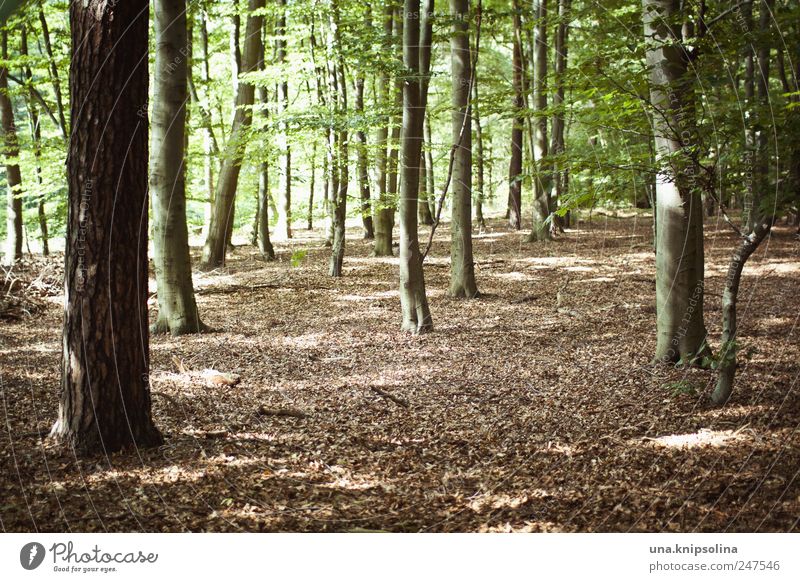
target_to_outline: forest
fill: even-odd
[[[2,260],[0,275],[0,531],[23,532],[796,532],[800,523],[800,341],[800,4],[792,0],[86,0],[6,0],[0,7],[0,165]]]

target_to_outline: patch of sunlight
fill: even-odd
[[[318,333],[311,333],[298,336],[285,336],[281,338],[277,338],[278,343],[286,347],[301,348],[317,348],[323,340],[326,334]]]
[[[571,272],[590,272],[592,273],[598,270],[595,268],[583,266],[567,266],[563,270]]]
[[[513,271],[508,273],[498,273],[493,275],[494,277],[511,281],[527,281],[532,279],[532,277],[523,273],[517,271]]]
[[[550,493],[543,489],[533,489],[521,495],[512,496],[507,494],[487,494],[479,497],[469,503],[469,508],[478,513],[488,510],[509,509],[517,509],[533,499],[540,499],[552,497]]]
[[[337,300],[355,302],[359,302],[375,300],[378,298],[374,296],[366,296],[346,294],[347,295],[341,295],[337,296]]]
[[[772,407],[765,405],[727,405],[722,408],[708,410],[700,413],[700,416],[713,419],[733,419],[746,418],[751,415],[759,415],[764,414],[772,410]]]
[[[25,352],[46,353],[61,352],[61,347],[56,347],[48,346],[48,344],[39,342],[33,345],[25,347]],[[14,348],[12,349],[6,349],[0,350],[0,355],[9,354],[7,355],[16,354],[20,352],[19,348]]]
[[[717,431],[706,429],[701,429],[695,433],[666,435],[658,438],[646,439],[657,445],[669,448],[674,448],[687,449],[701,447],[718,447],[735,442],[739,442],[745,440],[744,435],[737,431],[728,430],[724,431]]]
[[[794,262],[776,262],[768,261],[760,264],[748,265],[745,271],[748,274],[757,276],[770,275],[792,274],[800,272],[800,263]]]
[[[575,281],[575,283],[581,283],[604,282],[615,282],[617,278],[613,277],[598,277],[594,278],[588,279],[583,279]],[[572,270],[571,268],[567,270]]]

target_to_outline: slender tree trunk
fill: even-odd
[[[433,41],[433,3],[429,0],[424,0],[422,4],[421,27],[420,71],[422,76],[420,86],[422,107],[427,111],[428,92],[430,83],[431,67],[431,57]],[[432,193],[428,191],[427,178],[427,163],[425,147],[424,128],[423,129],[423,150],[420,156],[419,168],[419,179],[418,220],[420,224],[429,225],[433,224],[430,201]]]
[[[728,401],[732,393],[735,374],[737,367],[737,309],[738,295],[743,269],[747,261],[769,233],[771,228],[771,220],[755,221],[755,227],[742,241],[730,261],[722,301],[722,334],[719,361],[717,382],[711,397],[712,402],[717,405],[723,405]]]
[[[288,126],[285,118],[289,103],[288,72],[284,72],[283,77],[278,83],[278,120],[279,126],[277,140],[279,159],[278,165],[280,169],[278,190],[279,194],[278,213],[278,219],[275,229],[276,236],[280,239],[292,239],[291,217],[292,179],[292,154],[288,136]],[[287,57],[287,26],[286,22],[287,6],[287,0],[278,0],[279,11],[276,27],[276,48],[277,64],[282,67],[286,65]]]
[[[548,105],[547,95],[548,53],[547,31],[548,27],[548,7],[547,0],[536,0],[533,5],[536,14],[534,70],[534,108],[537,116],[535,121],[534,154],[536,169],[534,183],[533,219],[529,242],[550,240],[551,234],[547,221],[551,211],[551,202],[550,195],[552,175],[552,165],[549,160],[548,129],[546,109]]]
[[[31,134],[35,163],[35,170],[38,187],[41,189],[43,185],[41,159],[42,143],[40,120],[37,107],[32,95],[33,74],[27,63],[24,67],[25,81],[29,88],[29,98],[25,100],[30,123]],[[43,256],[49,256],[48,230],[45,206],[44,195],[40,192],[37,196],[37,205],[39,229]],[[27,29],[23,24],[21,31],[20,56],[28,57]]]
[[[392,256],[393,204],[389,194],[388,176],[389,170],[389,138],[391,114],[387,114],[377,132],[376,143],[376,162],[378,173],[378,185],[379,195],[374,210],[374,221],[375,239],[373,249],[373,256]],[[383,33],[383,53],[391,52],[392,42],[392,33],[394,26],[394,10],[392,2],[387,0],[385,4]],[[379,75],[377,87],[378,108],[388,110],[392,108],[389,104],[391,96],[389,71],[382,70]]]
[[[679,11],[679,0],[643,0],[644,34],[648,40],[647,61],[650,68],[650,95],[654,113],[655,142],[657,163],[663,166],[656,185],[656,285],[657,335],[656,360],[667,362],[690,362],[707,351],[703,311],[704,277],[703,210],[699,189],[695,183],[697,172],[693,161],[683,151],[683,137],[694,133],[694,97],[693,76],[688,70],[679,25],[674,23]]]
[[[210,270],[224,265],[228,239],[228,233],[232,230],[234,222],[234,205],[240,169],[244,154],[243,142],[252,118],[252,108],[255,88],[251,83],[241,82],[237,97],[234,117],[216,190],[214,208],[211,218],[208,235],[203,252],[203,269]],[[261,30],[263,19],[262,15],[254,15],[253,12],[264,7],[265,0],[249,0],[249,13],[247,18],[245,46],[242,58],[242,73],[248,73],[257,70],[261,41]]]
[[[475,203],[475,219],[480,229],[484,229],[486,225],[483,212],[483,204],[485,197],[485,171],[484,158],[483,131],[481,123],[479,99],[479,87],[478,82],[477,69],[474,69],[473,92],[472,118],[475,136],[475,162],[477,171],[476,173],[477,177],[476,190],[473,194]],[[478,58],[476,54],[474,58]]]
[[[423,150],[420,160],[420,172],[419,177],[420,187],[420,192],[418,204],[418,224],[429,226],[433,224],[430,200],[432,193],[429,192],[428,185],[427,155]]]
[[[403,55],[408,76],[403,84],[402,165],[402,189],[399,201],[400,229],[400,294],[402,313],[402,329],[414,333],[421,333],[432,329],[432,322],[425,289],[424,275],[417,229],[417,202],[419,187],[418,159],[420,160],[425,110],[422,104],[420,81],[420,21],[416,17],[420,12],[420,0],[404,0]]]
[[[329,88],[330,95],[329,100],[335,122],[335,126],[330,129],[330,152],[333,191],[333,236],[329,274],[333,277],[341,277],[345,247],[345,227],[348,184],[348,136],[347,125],[338,120],[343,119],[347,113],[347,87],[345,77],[340,28],[339,0],[331,0],[331,12],[329,21],[331,32],[331,41],[328,54]]]
[[[275,254],[270,235],[270,179],[269,162],[265,160],[260,163],[258,189],[258,211],[257,236],[259,249],[263,259],[267,261],[275,261]],[[261,85],[258,89],[258,96],[265,117],[269,116],[269,92],[267,86]],[[266,65],[265,58],[265,47],[262,41],[259,56],[259,69],[264,70]]]
[[[424,131],[424,140],[427,145],[424,152],[426,159],[426,170],[427,184],[428,202],[431,215],[436,211],[436,192],[435,169],[433,157],[433,148],[430,113],[426,108],[426,117]]]
[[[215,193],[215,182],[214,167],[216,162],[215,158],[219,155],[219,148],[214,133],[210,103],[208,109],[203,110],[203,115],[205,128],[203,145],[204,149],[204,178],[208,200],[205,206],[203,233],[204,238],[208,236],[208,228],[213,212]],[[202,57],[201,77],[205,88],[206,95],[208,95],[210,82],[209,43],[207,22],[208,14],[204,12],[200,22]],[[199,104],[200,100],[195,91],[192,98]]]
[[[58,114],[59,125],[63,136],[65,140],[69,140],[69,130],[66,119],[61,88],[61,84],[57,64],[54,55],[51,42],[48,23],[44,12],[42,0],[39,0],[38,7],[38,15],[42,32],[42,38],[48,59],[49,71],[53,88]]]
[[[316,185],[316,173],[317,165],[316,167],[317,155],[317,144],[315,140],[312,145],[311,168],[311,175],[309,189],[309,197],[307,219],[307,228],[309,231],[313,229],[314,202]]]
[[[515,116],[513,120],[511,139],[511,154],[509,166],[509,223],[512,229],[520,230],[522,226],[522,181],[523,159],[523,130],[525,126],[525,120],[522,115],[525,101],[523,93],[523,67],[521,37],[521,9],[518,0],[513,0],[513,28],[514,32],[512,65],[513,69],[514,107]]]
[[[475,298],[478,294],[475,276],[472,242],[471,188],[472,184],[472,132],[470,99],[471,93],[472,71],[470,40],[470,19],[469,0],[450,0],[450,12],[453,22],[451,41],[452,104],[453,105],[452,126],[453,143],[458,145],[454,154],[451,226],[451,279],[449,291],[450,295],[457,298]]]
[[[148,50],[149,6],[147,0],[131,0],[113,3],[100,0],[70,3],[72,58],[70,73],[72,132],[67,163],[69,195],[65,261],[65,297],[62,366],[62,382],[58,418],[50,434],[79,455],[108,454],[128,446],[144,447],[162,444],[163,440],[152,420],[149,382],[148,283],[147,237],[148,83]]]
[[[3,154],[5,161],[7,186],[6,229],[6,246],[4,258],[4,264],[10,265],[22,259],[23,239],[23,223],[22,182],[20,168],[16,161],[19,156],[19,147],[14,116],[13,105],[8,93],[8,69],[3,65],[0,69],[0,123],[3,134]],[[8,32],[3,29],[1,38],[2,46],[2,56],[4,63],[8,60]]]
[[[361,213],[364,238],[370,240],[375,238],[371,204],[371,196],[368,169],[369,162],[368,157],[367,140],[366,131],[360,127],[356,133],[357,147],[357,164],[361,205]],[[360,118],[363,118],[364,112],[364,80],[363,76],[359,76],[355,81],[355,109]]]
[[[558,23],[555,42],[555,91],[553,97],[552,136],[550,154],[558,157],[553,165],[554,169],[551,191],[548,202],[550,213],[554,212],[566,187],[567,172],[563,169],[566,143],[565,136],[565,116],[564,107],[566,74],[568,59],[568,46],[569,18],[571,7],[571,0],[558,0]],[[554,216],[550,228],[551,235],[558,228],[562,227],[563,219]]]

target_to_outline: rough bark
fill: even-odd
[[[472,72],[469,26],[470,20],[469,0],[450,0],[450,13],[453,20],[451,43],[452,103],[453,108],[452,121],[453,144],[458,144],[454,152],[452,205],[451,210],[451,278],[449,290],[450,295],[457,298],[475,298],[478,294],[474,265],[472,242],[471,201],[472,193],[472,133],[470,100]]]
[[[432,329],[432,322],[425,289],[424,276],[417,230],[417,202],[419,190],[419,175],[418,162],[420,158],[425,112],[422,102],[420,80],[420,21],[416,17],[420,12],[420,0],[404,0],[403,57],[408,76],[403,84],[402,149],[402,182],[399,203],[400,231],[400,294],[402,313],[402,329],[414,333],[421,333]]]
[[[149,384],[148,279],[147,242],[148,225],[147,198],[148,122],[147,115],[149,6],[147,0],[131,0],[115,3],[93,0],[70,3],[70,19],[73,57],[70,70],[71,118],[75,131],[71,134],[67,166],[69,195],[65,261],[65,300],[61,391],[58,418],[50,435],[79,455],[108,454],[127,446],[146,447],[160,444],[163,439],[152,421]]]
[[[703,225],[703,210],[699,187],[696,183],[697,169],[686,149],[693,145],[695,107],[693,78],[687,67],[686,54],[681,41],[681,32],[676,22],[679,6],[678,0],[643,0],[644,35],[647,42],[647,61],[650,68],[650,97],[653,108],[656,160],[661,167],[656,186],[656,271],[657,345],[655,357],[657,361],[688,363],[707,351],[705,342],[706,334],[703,317],[704,272]]]
[[[233,122],[217,184],[213,209],[203,253],[202,269],[210,270],[224,265],[229,236],[233,229],[235,200],[241,164],[244,156],[244,138],[252,119],[252,111],[255,89],[252,84],[241,81],[237,96]],[[263,17],[252,13],[264,7],[265,0],[249,0],[249,11],[246,27],[246,36],[242,58],[242,73],[248,73],[257,70],[261,44],[261,30]]]
[[[7,203],[6,208],[6,238],[4,264],[10,265],[22,259],[23,239],[23,222],[22,185],[21,173],[17,160],[19,156],[19,145],[14,116],[13,105],[8,93],[8,70],[4,65],[0,70],[0,124],[3,134],[3,156],[5,160],[5,165],[7,185],[6,194]],[[2,58],[5,63],[8,58],[8,32],[3,29],[1,38],[2,46]]]

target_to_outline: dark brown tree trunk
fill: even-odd
[[[14,116],[13,105],[8,94],[8,70],[4,65],[0,70],[0,124],[3,134],[3,155],[6,159],[7,200],[6,213],[6,245],[4,259],[5,265],[10,265],[22,259],[23,239],[23,225],[22,180],[19,166],[15,161],[19,156],[19,147]],[[8,59],[8,32],[3,29],[1,38],[2,46],[2,58],[5,63]]]
[[[73,52],[70,73],[72,132],[67,163],[69,198],[65,260],[66,290],[62,366],[62,386],[58,416],[51,435],[80,455],[108,454],[128,446],[144,447],[162,444],[162,437],[152,420],[149,383],[148,280],[147,240],[148,118],[148,51],[149,5],[147,0],[130,0],[114,3],[99,0],[70,4],[70,20]]]

